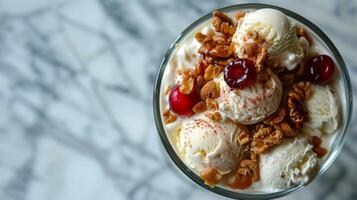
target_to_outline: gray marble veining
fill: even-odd
[[[226,199],[201,189],[192,183],[173,167],[167,158],[157,135],[152,113],[152,89],[156,71],[164,53],[177,35],[195,19],[217,7],[249,1],[187,0],[129,0],[31,0],[1,0],[0,5],[0,191],[0,200],[69,200],[154,199]],[[283,1],[273,0],[266,2],[293,10],[308,18],[322,28],[335,43],[348,65],[352,77],[357,76],[357,0],[320,0]],[[307,188],[285,199],[357,199],[357,146],[357,125],[355,115],[345,145],[339,157],[326,173]],[[355,95],[357,87],[357,79],[352,79]]]

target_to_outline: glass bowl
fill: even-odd
[[[153,100],[154,117],[159,135],[166,150],[171,159],[180,170],[188,177],[197,184],[206,189],[215,193],[228,197],[238,199],[267,199],[283,197],[304,187],[306,185],[300,185],[296,186],[276,192],[246,192],[243,190],[231,190],[227,188],[216,186],[212,188],[204,184],[203,180],[188,167],[184,163],[176,153],[170,142],[165,130],[162,120],[160,101],[162,77],[172,54],[177,46],[185,37],[189,33],[197,27],[211,18],[211,12],[195,21],[178,36],[165,55],[159,69],[154,87]],[[289,10],[275,6],[264,4],[239,4],[217,9],[224,12],[232,12],[240,10],[252,10],[266,8],[270,8],[277,9],[283,12],[291,18],[304,25],[310,33],[314,34],[317,39],[325,46],[334,59],[337,64],[337,68],[339,72],[340,80],[342,86],[341,97],[342,95],[341,104],[343,115],[342,123],[334,141],[328,156],[320,167],[318,172],[312,180],[323,174],[336,158],[342,148],[349,123],[351,118],[352,104],[352,93],[349,75],[344,61],[335,46],[322,30],[305,18]]]

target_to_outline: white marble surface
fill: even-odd
[[[173,199],[226,199],[199,188],[189,181],[173,168],[166,158],[155,128],[152,111],[152,88],[156,71],[163,54],[177,35],[195,19],[214,8],[236,3],[243,3],[249,1],[188,0],[11,0],[0,0],[0,200],[102,200],[143,199],[148,200]],[[357,0],[318,0],[282,1],[272,0],[267,2],[296,11],[320,26],[335,43],[349,66],[351,77],[357,76]],[[357,199],[357,118],[354,118],[343,151],[328,171],[305,189],[285,199]],[[357,79],[353,78],[354,90],[357,90]]]

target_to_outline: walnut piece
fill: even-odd
[[[235,24],[234,23],[232,19],[223,12],[221,11],[219,11],[215,10],[217,11],[213,11],[212,15],[215,17],[217,17],[221,19],[221,20],[230,24],[231,25]]]
[[[310,97],[311,97],[312,93],[311,83],[309,82],[301,82],[294,84],[291,91],[289,91],[288,96],[288,105],[287,105],[289,113],[289,116],[291,120],[294,124],[297,129],[301,128],[304,122],[308,120],[308,112],[307,112],[305,107],[304,100]]]
[[[323,157],[327,154],[327,150],[325,148],[319,147],[313,147],[313,150],[316,154],[318,158],[322,158]]]
[[[199,74],[196,78],[196,86],[198,89],[202,87],[204,83],[204,80],[202,76],[200,75]]]
[[[206,104],[207,108],[212,110],[216,110],[220,107],[218,107],[218,103],[214,100],[210,98],[207,98],[206,100]]]
[[[203,34],[204,33],[198,32],[195,34],[195,38],[198,42],[203,44],[204,43],[210,42],[212,40],[212,36]]]
[[[214,82],[215,81],[209,81],[202,87],[200,91],[200,95],[201,99],[205,101],[208,98],[214,99],[218,97],[219,97],[220,91],[219,84]]]
[[[187,95],[191,94],[194,88],[195,82],[195,78],[190,76],[187,76],[183,78],[182,83],[181,83],[179,88],[180,92]]]
[[[238,141],[240,145],[245,145],[249,143],[250,141],[250,136],[249,131],[247,127],[243,125],[237,124],[238,127],[240,131],[238,135]]]
[[[301,128],[303,124],[303,122],[307,120],[307,113],[303,102],[298,95],[295,94],[297,93],[289,93],[288,100],[288,107],[290,119],[291,119],[295,126],[295,128]]]
[[[313,146],[313,150],[316,154],[318,158],[321,158],[327,154],[327,149],[324,148],[320,146],[322,142],[321,138],[317,136],[312,136],[310,140],[310,142]]]
[[[298,130],[292,128],[289,124],[290,123],[288,123],[284,121],[285,122],[280,123],[279,127],[282,132],[285,138],[286,137],[293,137],[297,136],[299,132],[298,131]]]
[[[256,64],[257,72],[261,72],[263,70],[265,59],[266,61],[267,55],[267,51],[266,47],[262,47],[260,52],[257,57],[256,62]]]
[[[286,109],[284,108],[280,108],[277,112],[264,121],[265,124],[276,125],[283,121],[285,119],[286,113]]]
[[[218,32],[229,35],[233,35],[235,33],[236,29],[236,28],[232,19],[222,12],[220,11],[214,11],[213,13],[213,17],[211,20],[211,22],[213,26],[215,31]]]
[[[310,142],[313,146],[320,146],[322,142],[321,138],[317,136],[312,136]]]
[[[236,20],[238,21],[246,15],[246,12],[242,11],[239,11],[234,14],[236,15],[234,15]]]
[[[241,161],[240,166],[243,170],[240,171],[247,171],[243,169],[249,168],[248,169],[252,172],[250,172],[250,176],[251,174],[253,178],[253,181],[259,181],[260,178],[259,167],[257,160],[246,159]],[[242,175],[244,175],[243,173]]]
[[[204,79],[208,81],[213,79],[214,78],[218,77],[221,72],[223,69],[224,68],[218,65],[211,65],[213,64],[209,65],[205,70],[204,77]]]
[[[312,91],[311,83],[309,82],[300,82],[293,85],[293,91],[297,93],[301,98],[306,99],[310,98],[311,97],[313,92]]]
[[[233,54],[233,50],[230,46],[222,45],[217,45],[209,51],[209,55],[213,56],[214,57],[226,58],[232,55]]]
[[[264,152],[269,148],[273,146],[281,143],[281,141],[283,134],[279,129],[274,130],[270,127],[261,127],[263,128],[259,128],[259,130],[254,133],[253,138],[251,145],[251,150],[256,154],[260,154]]]
[[[217,121],[218,122],[222,120],[222,116],[221,116],[220,112],[216,111],[215,112],[211,112],[206,114],[208,118],[214,121]]]
[[[205,102],[201,101],[197,103],[196,103],[192,110],[196,113],[200,113],[205,111],[207,108]]]
[[[213,186],[217,184],[221,181],[222,177],[222,176],[218,171],[217,169],[210,167],[209,167],[201,173],[201,178],[206,182],[204,183],[210,186]]]
[[[164,123],[167,124],[171,123],[175,121],[176,121],[177,117],[175,114],[174,114],[169,110],[165,110],[163,113]]]

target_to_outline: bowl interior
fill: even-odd
[[[271,8],[280,10],[293,20],[302,25],[328,50],[328,54],[332,55],[337,65],[337,68],[336,79],[339,80],[334,83],[335,87],[339,87],[342,114],[341,124],[331,148],[331,150],[328,156],[325,160],[315,178],[321,175],[332,163],[336,158],[342,148],[346,132],[351,118],[352,102],[352,93],[350,81],[346,66],[340,54],[329,38],[314,24],[301,16],[291,11],[279,7],[263,4],[240,4],[218,9],[224,12],[234,12],[240,10],[252,10],[264,8]],[[305,186],[301,185],[283,190],[271,192],[247,192],[243,190],[232,190],[218,186],[212,188],[204,184],[201,178],[185,165],[175,151],[165,131],[165,128],[162,122],[161,109],[161,95],[164,89],[161,86],[166,67],[179,44],[195,29],[203,23],[207,22],[211,17],[210,13],[197,20],[181,33],[168,50],[160,66],[154,89],[153,99],[155,120],[159,135],[168,154],[177,167],[188,177],[193,181],[208,190],[228,197],[240,199],[249,199],[253,198],[257,199],[276,198],[284,196]]]

